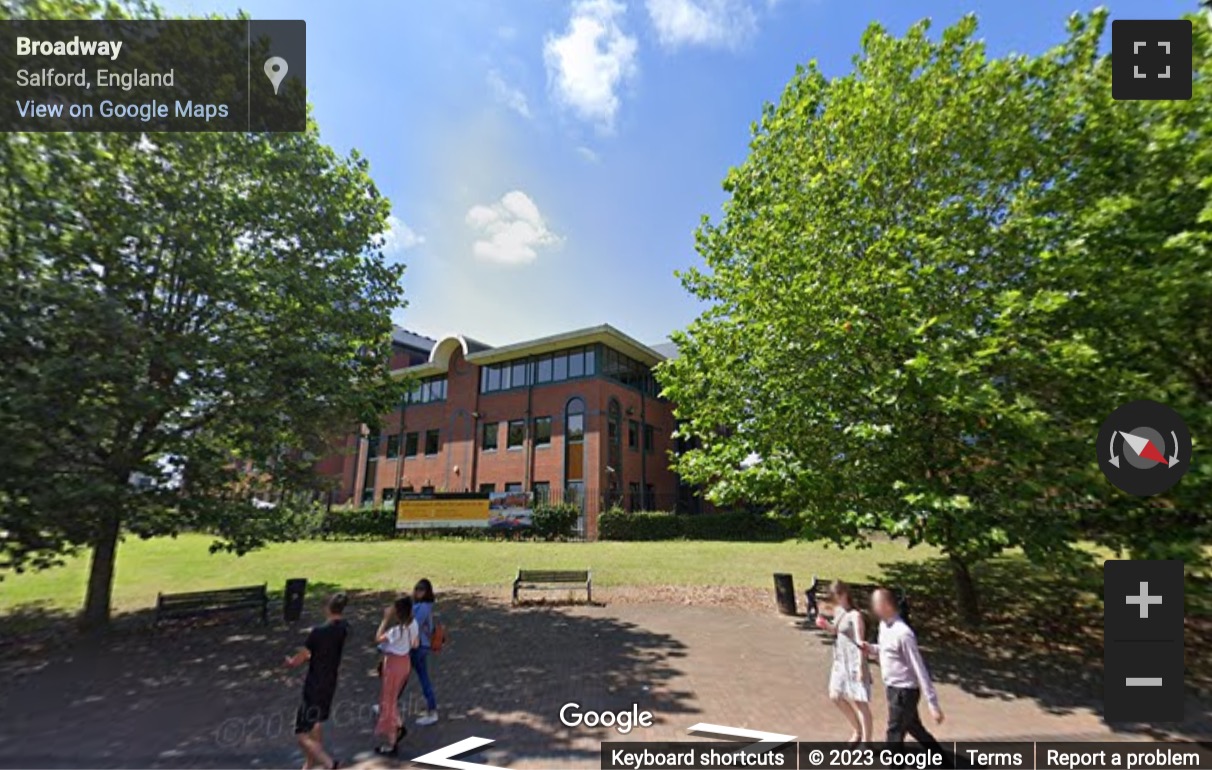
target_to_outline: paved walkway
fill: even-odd
[[[601,740],[686,740],[689,725],[704,722],[792,734],[806,740],[846,740],[849,731],[825,696],[830,651],[823,636],[762,606],[748,609],[667,604],[510,608],[504,598],[468,594],[444,599],[441,611],[452,632],[452,645],[432,660],[444,720],[431,728],[414,728],[404,745],[404,757],[413,757],[473,735],[496,740],[470,761],[521,768],[598,767]],[[70,648],[0,662],[0,767],[295,767],[301,761],[290,734],[302,675],[281,669],[281,658],[301,641],[307,629],[225,619],[204,626],[118,632],[101,643],[76,643]],[[927,649],[927,659],[936,672],[946,723],[935,731],[940,740],[1145,738],[1141,733],[1114,733],[1098,717],[1100,683],[1083,671],[1035,673],[1015,670],[1013,660],[975,665],[950,651]],[[367,767],[409,766],[407,759],[389,762],[370,755],[375,653],[370,639],[385,596],[354,596],[353,635],[347,648],[329,741],[339,756]],[[569,701],[595,711],[648,710],[656,715],[656,725],[623,736],[611,730],[564,727],[557,716]],[[1182,734],[1212,736],[1212,708],[1192,702]],[[876,733],[883,728],[884,701],[875,693]],[[420,695],[410,684],[408,699],[415,708]]]

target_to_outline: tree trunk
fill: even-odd
[[[104,512],[104,520],[92,545],[91,563],[84,610],[81,619],[81,626],[86,630],[101,628],[109,624],[110,618],[112,591],[116,554],[120,533],[120,516],[115,512]]]
[[[958,611],[961,622],[969,626],[977,626],[982,621],[977,588],[971,572],[970,566],[963,558],[952,555],[950,559],[957,603]]]

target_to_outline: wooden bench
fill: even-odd
[[[830,599],[829,588],[832,581],[814,576],[812,583],[805,592],[807,607],[807,617],[809,624],[813,623],[820,614],[819,603]],[[847,583],[855,606],[869,616],[870,600],[871,594],[880,586],[873,584],[861,584]],[[910,613],[911,609],[907,594],[901,589],[891,588],[896,600],[900,616],[906,623],[911,624]],[[873,638],[879,627],[873,623],[867,623],[868,635]]]
[[[592,602],[591,570],[576,571],[572,570],[525,570],[519,568],[517,575],[513,583],[513,605],[517,605],[519,601],[519,593],[521,589],[538,590],[559,590],[571,584],[583,585],[586,589],[588,602]]]
[[[155,619],[157,623],[165,619],[176,619],[202,616],[225,612],[248,610],[260,610],[262,623],[268,623],[268,606],[269,602],[266,583],[261,585],[204,591],[173,594],[158,593]]]

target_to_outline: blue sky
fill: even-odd
[[[396,314],[397,323],[431,336],[457,331],[495,345],[605,322],[649,343],[688,323],[700,309],[681,287],[673,272],[697,263],[693,234],[702,215],[717,216],[724,198],[720,184],[727,170],[745,158],[750,127],[766,101],[776,100],[796,65],[815,58],[828,76],[848,72],[863,29],[875,20],[899,34],[917,19],[932,17],[936,30],[975,10],[992,54],[1040,52],[1063,39],[1066,15],[1101,4],[1075,0],[370,0],[333,3],[314,0],[174,0],[167,7],[180,13],[250,12],[254,18],[307,20],[309,94],[324,139],[344,153],[355,148],[369,159],[378,188],[393,201],[391,256],[408,264],[405,284],[409,306]],[[1112,18],[1172,18],[1197,8],[1196,0],[1112,0]]]

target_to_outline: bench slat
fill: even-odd
[[[520,571],[517,580],[521,582],[546,582],[550,583],[561,582],[586,582],[589,578],[589,572],[585,571]]]
[[[263,621],[267,621],[268,607],[268,593],[265,585],[232,588],[170,594],[160,594],[157,601],[156,618],[181,618],[211,614],[228,611],[260,609]]]
[[[265,597],[253,597],[244,597],[221,599],[176,600],[171,600],[160,603],[160,606],[167,607],[218,606],[236,604],[259,603],[265,601]]]
[[[261,597],[266,594],[264,586],[258,586],[234,589],[226,589],[170,594],[161,594],[162,598],[167,600],[203,598],[237,598],[247,596]]]
[[[584,587],[587,593],[587,600],[592,602],[591,570],[529,570],[519,569],[513,584],[513,604],[517,604],[519,600],[519,593],[520,589],[535,590],[560,590],[560,586],[570,586],[578,584]]]
[[[200,601],[178,602],[164,602],[160,606],[166,609],[199,608],[226,606],[249,605],[259,605],[265,602],[264,597],[252,597],[231,601]]]

